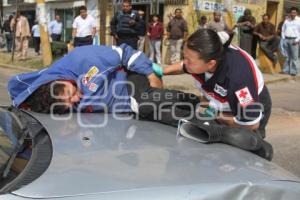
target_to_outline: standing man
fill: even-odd
[[[167,26],[167,39],[169,40],[170,48],[170,53],[171,57],[170,60],[171,64],[178,62],[181,58],[181,50],[183,43],[183,41],[187,38],[188,32],[187,23],[183,17],[182,16],[182,10],[178,7],[175,11],[175,17],[171,19]]]
[[[35,23],[31,30],[32,31],[33,39],[34,46],[36,54],[39,55],[40,55],[40,42],[41,44],[40,35],[40,30],[39,25],[37,20],[35,20]]]
[[[140,23],[140,19],[137,12],[138,11],[132,10],[132,5],[130,0],[123,0],[122,7],[122,11],[117,11],[113,17],[110,23],[111,33],[115,39],[118,46],[123,43],[127,44],[133,48],[138,50],[138,33],[137,26],[138,28],[138,23]]]
[[[62,29],[63,25],[60,19],[60,17],[57,13],[55,16],[55,20],[51,21],[49,25],[49,31],[53,42],[54,41],[60,41],[61,39]]]
[[[207,28],[210,29],[215,30],[213,31],[219,32],[224,31],[229,32],[230,30],[228,26],[225,22],[221,20],[221,12],[217,11],[214,11],[213,16],[213,21],[209,22]]]
[[[96,24],[95,20],[92,16],[87,14],[87,10],[86,6],[81,6],[80,9],[80,15],[76,17],[73,23],[73,30],[72,35],[74,39],[74,47],[88,45],[92,45],[93,43],[93,39],[96,33]]]
[[[290,17],[286,20],[285,21],[282,27],[282,37],[286,51],[287,56],[283,67],[282,73],[287,74],[289,74],[293,76],[296,76],[298,72],[298,66],[297,68],[298,62],[299,47],[300,35],[300,18],[297,17],[299,10],[295,7],[291,7],[290,10]]]
[[[7,51],[8,53],[11,52],[12,48],[13,40],[13,35],[12,30],[10,25],[12,20],[13,20],[13,16],[11,14],[7,20],[6,19],[3,25],[3,30],[5,34],[6,40]]]
[[[145,38],[146,30],[146,25],[144,19],[144,12],[143,10],[139,10],[138,13],[139,19],[139,23],[137,24],[138,40],[138,50],[140,51],[144,51]]]
[[[245,9],[244,14],[244,15],[239,18],[236,25],[234,26],[239,28],[239,33],[240,39],[239,44],[240,42],[240,48],[241,48],[254,57],[252,51],[253,47],[253,42],[254,38],[253,35],[253,31],[255,27],[256,19],[252,16],[251,11],[250,9]],[[256,49],[255,50],[256,52]]]
[[[263,21],[256,26],[254,30],[254,34],[258,36],[259,40],[259,44],[261,49],[265,54],[273,63],[275,66],[278,60],[277,56],[273,53],[276,52],[278,49],[279,43],[280,41],[276,34],[276,32],[275,25],[274,25],[269,21],[270,17],[269,14],[264,14],[262,18]]]
[[[15,33],[15,39],[16,45],[17,57],[21,60],[25,60],[27,56],[28,46],[30,36],[31,36],[29,24],[27,19],[24,15],[23,17],[19,11],[16,16],[11,22],[11,28],[13,31],[15,27],[16,28]]]

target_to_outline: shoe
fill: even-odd
[[[253,153],[269,161],[271,161],[273,157],[273,149],[272,145],[264,140],[262,140],[262,145],[260,149],[254,151],[250,151]]]
[[[230,145],[249,151],[253,151],[261,149],[262,145],[262,139],[253,131],[249,129],[243,128],[235,128],[224,125],[216,124],[217,123],[212,124],[208,122],[193,123],[185,120],[185,121],[178,125],[178,134],[197,141],[203,143],[214,143],[219,142]]]

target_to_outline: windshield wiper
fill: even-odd
[[[21,150],[23,147],[24,142],[26,138],[29,134],[29,131],[27,127],[26,122],[23,122],[21,114],[18,113],[18,116],[20,120],[22,123],[21,133],[22,133],[20,138],[18,139],[15,147],[13,151],[11,156],[7,162],[7,163],[2,174],[2,178],[6,179],[8,175],[12,166],[17,155]],[[8,111],[13,112],[12,109],[15,109],[10,107],[8,110]],[[17,112],[19,112],[18,110]]]

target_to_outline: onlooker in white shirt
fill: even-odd
[[[51,21],[49,25],[49,31],[53,42],[54,41],[60,41],[61,39],[62,29],[63,25],[60,19],[60,16],[59,15],[55,15],[55,20]]]
[[[80,9],[80,15],[76,17],[73,23],[73,30],[72,35],[74,39],[74,46],[80,46],[89,45],[93,44],[93,37],[95,36],[96,32],[96,24],[95,20],[92,16],[87,14],[87,9],[85,6],[81,6]]]
[[[282,33],[283,45],[285,49],[287,55],[283,68],[282,73],[289,74],[293,76],[297,75],[299,69],[298,68],[298,57],[299,51],[300,31],[300,18],[296,16],[298,15],[299,11],[297,7],[291,7],[290,10],[290,17],[286,20],[285,21],[282,27]]]
[[[33,40],[35,51],[37,55],[40,55],[40,30],[39,25],[37,21],[35,21],[35,23],[32,28],[31,31],[33,36]]]

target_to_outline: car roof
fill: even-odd
[[[52,141],[53,151],[53,157],[49,167],[42,175],[30,184],[12,193],[21,196],[35,198],[44,198],[61,197],[94,194],[104,194],[121,191],[127,191],[168,187],[194,186],[199,184],[205,187],[210,184],[216,184],[220,185],[246,183],[256,184],[257,183],[288,180],[288,181],[300,181],[297,177],[277,166],[251,153],[223,144],[203,144],[184,138],[176,136],[176,128],[155,122],[144,121],[133,119],[132,115],[94,114],[88,114],[50,115],[30,113],[45,127]]]

